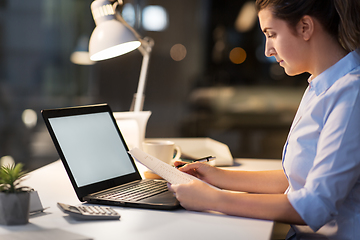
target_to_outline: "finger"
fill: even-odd
[[[175,161],[174,164],[175,167],[182,165],[187,164],[187,162],[179,161]]]
[[[176,192],[177,190],[178,185],[176,183],[175,185],[173,184],[168,183],[167,185],[169,190],[173,192]]]
[[[183,163],[185,164],[182,164],[175,166],[178,170],[179,169],[185,166],[186,164],[187,166],[187,163]]]
[[[186,171],[195,170],[200,167],[203,163],[199,163],[195,162],[196,163],[191,163],[184,165],[181,169],[182,171]]]

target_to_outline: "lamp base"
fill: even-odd
[[[121,132],[127,144],[129,149],[136,147],[142,150],[142,142],[144,141],[146,132],[146,126],[149,118],[151,114],[151,111],[131,111],[127,112],[114,112],[113,114],[115,118]]]

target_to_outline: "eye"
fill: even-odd
[[[277,35],[276,34],[267,32],[266,35],[267,38],[273,38]]]

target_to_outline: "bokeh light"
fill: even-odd
[[[4,156],[0,158],[0,166],[9,166],[15,164],[15,162],[13,158],[14,157],[8,156]]]
[[[243,63],[246,59],[247,55],[245,50],[243,48],[239,47],[235,47],[230,51],[229,58],[231,62],[235,64],[239,64]]]
[[[181,44],[176,44],[172,46],[170,50],[170,54],[171,58],[175,61],[179,61],[183,60],[186,56],[187,55],[187,51],[185,46]]]
[[[168,24],[168,15],[166,10],[164,7],[160,6],[150,5],[152,6],[147,6],[143,9],[142,16],[142,25],[145,31],[163,31],[167,28]]]
[[[27,109],[23,111],[22,116],[22,120],[26,127],[28,128],[32,128],[36,126],[37,122],[37,115],[35,111],[31,109]]]

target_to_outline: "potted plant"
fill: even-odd
[[[27,172],[23,170],[23,164],[19,163],[5,166],[1,166],[0,171],[0,224],[7,225],[19,225],[28,223],[29,217],[30,189],[29,187],[20,186],[20,184],[23,179],[27,174]]]

